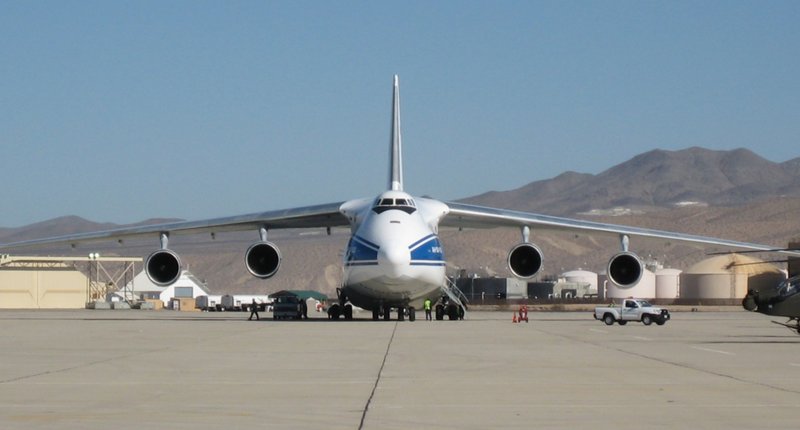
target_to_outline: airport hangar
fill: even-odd
[[[96,303],[116,302],[127,303],[143,300],[162,302],[166,307],[174,300],[190,300],[193,309],[195,297],[209,293],[207,288],[187,271],[183,273],[179,281],[168,287],[158,287],[148,281],[142,270],[137,276],[136,265],[141,266],[142,258],[106,257],[93,253],[85,257],[65,256],[30,256],[0,255],[0,309],[81,309]]]

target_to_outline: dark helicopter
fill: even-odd
[[[757,289],[749,289],[742,302],[744,309],[761,313],[766,315],[790,318],[785,322],[772,321],[773,323],[784,326],[793,330],[800,334],[800,293],[800,275],[796,267],[799,263],[800,259],[796,257],[785,260],[766,261],[763,263],[788,263],[790,277],[784,281],[772,287]],[[789,248],[770,250],[770,252],[786,253],[791,252],[795,253],[800,250],[795,244],[791,244]]]
[[[754,311],[768,315],[775,316],[787,317],[790,319],[783,323],[775,321],[772,322],[789,328],[796,331],[800,334],[800,293],[800,274],[782,282],[775,287],[767,290],[750,289],[744,298],[742,302],[743,307],[749,311]]]

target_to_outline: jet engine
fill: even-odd
[[[269,278],[276,274],[280,266],[281,260],[281,255],[277,246],[270,242],[264,241],[260,241],[250,246],[245,253],[245,261],[248,271],[254,276],[263,279]]]
[[[145,268],[148,278],[155,284],[159,286],[167,286],[173,284],[181,276],[181,262],[179,257],[175,252],[168,249],[161,249],[149,255],[145,263]]]
[[[642,277],[644,270],[643,264],[638,256],[632,252],[624,251],[613,256],[609,261],[607,267],[607,271],[608,279],[616,285],[622,287],[628,287],[636,284]]]
[[[511,249],[508,255],[507,262],[509,268],[514,275],[519,278],[525,279],[533,277],[541,269],[543,260],[543,255],[540,249],[534,244],[525,242],[517,245]]]

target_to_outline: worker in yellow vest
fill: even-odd
[[[428,297],[424,302],[424,307],[426,320],[432,320],[431,312],[432,304],[431,300]]]

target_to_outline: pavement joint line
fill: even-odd
[[[788,393],[796,394],[800,394],[800,391],[781,387],[761,382],[749,380],[709,369],[705,369],[674,361],[659,357],[653,357],[645,354],[632,351],[628,351],[620,348],[604,344],[602,340],[594,341],[584,341],[567,335],[554,333],[538,328],[539,332],[548,334],[577,342],[583,342],[601,348],[616,351],[620,353],[630,355],[664,364],[692,370],[698,372],[729,379],[737,382],[764,387]],[[735,354],[717,350],[695,346],[691,346],[692,349],[704,350],[726,354],[735,355]]]
[[[378,385],[381,379],[382,373],[385,366],[398,325],[398,322],[395,322],[392,333],[388,342],[384,356],[373,386],[372,390],[363,410],[360,422],[358,429],[361,430],[364,428],[364,424],[366,416],[369,410],[369,407],[374,396]]]
[[[71,366],[44,371],[26,375],[21,375],[16,377],[0,380],[0,385],[10,383],[18,382],[24,380],[47,375],[55,374],[92,366],[122,359],[140,356],[160,352],[172,350],[185,346],[186,345],[178,345],[176,346],[170,346],[159,348],[134,352],[134,353],[121,355],[104,359],[78,364]],[[253,332],[258,329],[254,328],[252,329],[243,331],[238,334]]]
[[[714,349],[701,347],[697,346],[692,346],[691,348],[702,351],[722,354],[729,355],[735,355],[737,354],[731,352]]]

